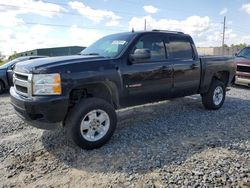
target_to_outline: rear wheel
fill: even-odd
[[[84,99],[73,108],[70,112],[65,122],[65,126],[69,139],[71,140],[79,146],[84,149],[92,149],[100,147],[106,143],[110,139],[113,134],[116,127],[116,114],[114,108],[110,104],[105,101],[101,99],[95,98],[88,98]]]
[[[3,82],[0,80],[0,93],[1,95],[4,91],[5,90]]]
[[[225,85],[222,81],[216,80],[214,80],[211,85],[207,93],[202,94],[202,102],[205,108],[211,110],[216,110],[220,108],[223,104],[225,99],[226,91]]]

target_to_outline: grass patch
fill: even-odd
[[[7,62],[0,61],[0,66],[6,63]]]

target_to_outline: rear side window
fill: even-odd
[[[190,41],[189,42],[188,38],[182,37],[169,37],[169,46],[172,59],[179,59],[184,60],[193,59],[193,50]]]

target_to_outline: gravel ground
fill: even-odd
[[[10,103],[8,94],[0,96],[0,187],[142,187],[250,187],[250,88],[237,87],[228,92],[224,107],[217,111],[206,111],[201,104],[201,100],[198,95],[125,109],[118,111],[119,120],[117,129],[110,142],[100,149],[89,151],[82,150],[77,147],[66,142],[65,135],[62,129],[55,131],[45,131],[30,127],[15,115]]]

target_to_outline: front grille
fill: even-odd
[[[28,80],[28,76],[27,75],[15,74],[15,75],[17,79],[26,80],[27,81]]]
[[[16,85],[16,89],[21,92],[24,93],[28,93],[28,89],[27,88],[22,86]]]
[[[31,79],[32,75],[30,74],[20,73],[14,72],[13,79],[14,87],[17,93],[23,96],[27,97],[31,95]]]
[[[238,65],[237,68],[238,73],[239,72],[243,72],[250,73],[250,66]]]

